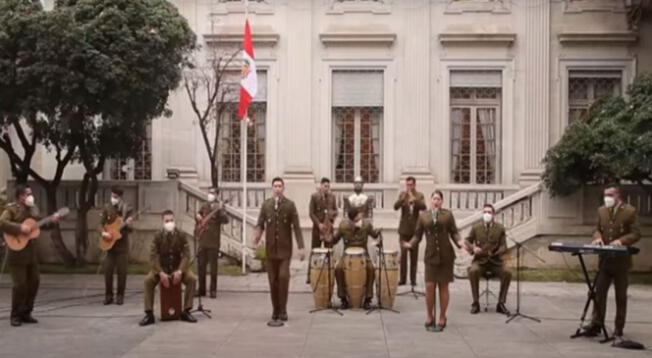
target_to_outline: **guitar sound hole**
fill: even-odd
[[[176,313],[176,312],[175,308],[171,307],[168,309],[168,313],[170,316],[174,316]]]

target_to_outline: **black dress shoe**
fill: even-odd
[[[38,320],[36,319],[30,313],[25,315],[21,318],[22,323],[34,324],[38,323]]]
[[[197,291],[195,294],[195,297],[205,297],[206,295],[206,293],[201,291]]]
[[[124,301],[124,296],[122,295],[117,295],[116,300],[117,301],[115,301],[117,305],[123,305]]]
[[[496,312],[499,313],[507,315],[511,314],[510,313],[510,312],[505,306],[503,303],[498,303],[496,307]]]
[[[404,280],[400,281],[399,280],[398,286],[401,286],[406,285],[406,281]]]
[[[601,332],[602,328],[603,327],[597,324],[591,323],[582,327],[582,331],[579,333],[583,336],[588,337],[594,337],[598,336]]]
[[[113,303],[113,296],[106,296],[103,302],[104,305],[108,305]]]
[[[197,321],[197,320],[190,312],[190,310],[184,310],[181,314],[180,319],[183,321],[192,323],[196,323]]]
[[[145,326],[150,325],[155,323],[155,318],[152,312],[151,311],[147,311],[149,312],[146,312],[144,317],[143,318],[139,323],[140,326]]]
[[[366,298],[363,304],[363,309],[367,310],[371,309],[371,303],[372,299],[370,298]]]
[[[20,317],[11,317],[10,320],[11,326],[16,327],[17,327],[22,325],[22,321]]]
[[[284,322],[288,321],[288,314],[285,312],[279,314],[278,319]]]
[[[470,313],[473,314],[478,314],[480,312],[480,308],[479,304],[474,302],[473,304],[472,302]]]
[[[218,296],[217,295],[216,291],[211,291],[210,294],[210,298],[214,299]]]
[[[341,298],[341,304],[340,309],[344,310],[349,308],[350,306],[348,300],[344,298]]]

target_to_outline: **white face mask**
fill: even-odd
[[[207,197],[208,202],[214,202],[216,200],[216,196],[213,194],[208,194]]]
[[[614,207],[615,203],[616,202],[614,197],[610,196],[605,196],[604,199],[605,206],[608,208],[610,208]]]
[[[492,221],[493,217],[494,216],[490,213],[483,213],[483,221],[486,223],[490,223]]]
[[[167,222],[165,223],[164,224],[164,228],[167,232],[171,232],[175,230],[175,222]]]
[[[118,204],[121,201],[117,198],[111,197],[110,201],[113,206],[114,204],[114,206]]]
[[[35,199],[33,195],[29,195],[25,200],[25,205],[29,207],[33,207],[35,204]]]

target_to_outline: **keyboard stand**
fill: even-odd
[[[599,264],[598,271],[592,281],[590,277],[582,254],[580,251],[571,255],[579,258],[585,281],[588,287],[587,299],[582,314],[579,328],[576,331],[570,338],[585,337],[593,336],[588,332],[584,331],[583,328],[587,313],[591,302],[595,305],[595,298],[596,294],[595,289],[598,277],[602,271],[602,264]],[[604,323],[603,323],[601,328],[604,338],[600,343],[605,343],[615,339],[609,336],[608,332]]]

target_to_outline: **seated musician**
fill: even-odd
[[[173,284],[178,286],[181,282],[185,285],[184,309],[181,315],[181,320],[193,323],[197,322],[190,312],[192,308],[195,288],[197,278],[190,269],[191,256],[188,242],[184,234],[175,228],[175,216],[171,210],[167,210],[162,213],[163,223],[163,229],[157,233],[152,243],[150,257],[151,270],[144,281],[144,296],[145,316],[140,323],[141,327],[155,323],[153,311],[155,286],[160,282],[166,288]]]
[[[342,238],[344,242],[344,249],[355,247],[361,248],[365,250],[366,258],[366,293],[363,308],[369,309],[373,295],[374,272],[374,268],[367,252],[367,247],[368,237],[379,238],[380,230],[374,229],[372,223],[367,220],[363,220],[364,211],[358,207],[352,207],[348,212],[348,220],[343,220],[333,238],[333,245],[337,244]],[[341,309],[347,309],[349,305],[342,258],[338,263],[335,269],[335,275],[338,288],[338,296],[341,301]],[[374,241],[374,245],[377,245],[377,241]]]
[[[490,204],[485,204],[483,210],[483,221],[473,226],[469,235],[466,240],[467,251],[474,256],[473,261],[468,271],[473,300],[471,307],[471,314],[476,314],[480,311],[479,300],[479,282],[481,277],[488,271],[492,272],[496,277],[500,279],[500,288],[499,299],[496,308],[496,312],[509,315],[509,312],[505,306],[507,294],[512,275],[503,263],[501,257],[507,250],[505,229],[503,225],[494,221],[495,211],[494,207]]]
[[[607,300],[607,294],[612,281],[615,288],[616,312],[614,335],[617,341],[621,341],[626,318],[628,279],[628,274],[632,264],[631,255],[612,256],[606,255],[599,255],[599,272],[595,286],[595,302],[593,311],[592,322],[584,328],[584,334],[588,336],[595,336],[599,334],[604,324]],[[634,244],[640,239],[641,235],[638,223],[638,217],[636,208],[622,201],[619,188],[613,184],[604,190],[604,206],[599,207],[597,224],[592,243],[597,245],[630,246]]]

